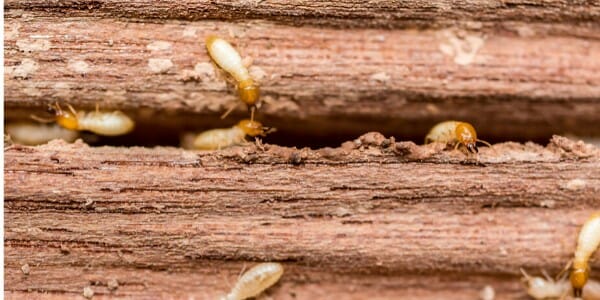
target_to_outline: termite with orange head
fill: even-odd
[[[454,145],[455,149],[462,145],[471,153],[475,154],[479,152],[476,143],[479,142],[491,147],[491,145],[487,142],[477,138],[477,134],[473,126],[467,122],[453,121],[446,121],[437,124],[430,130],[425,139],[425,143],[439,142]]]
[[[269,133],[276,130],[273,128],[264,127],[260,122],[245,119],[230,128],[213,129],[201,133],[193,140],[193,148],[200,150],[217,150],[229,147],[235,145],[247,142],[245,138],[247,136],[254,137],[261,136],[265,136]]]
[[[49,105],[48,111],[52,114],[54,114],[54,121],[64,128],[72,130],[83,131],[89,131],[99,135],[110,136],[115,136],[127,134],[134,129],[134,122],[126,115],[120,111],[106,112],[100,112],[97,106],[95,111],[89,112],[81,111],[77,111],[70,105],[68,105],[69,110],[63,110],[57,102],[53,105]],[[36,120],[47,121],[37,117],[31,116]]]
[[[244,103],[247,104],[251,111],[251,120],[254,120],[254,112],[260,95],[259,86],[251,76],[247,68],[243,63],[241,56],[237,51],[230,43],[223,39],[213,35],[206,37],[206,47],[210,56],[216,64],[231,75],[236,81],[240,100]],[[222,117],[223,118],[233,110],[237,105],[230,108]]]
[[[523,276],[522,280],[526,286],[528,295],[537,300],[546,299],[568,299],[567,296],[572,296],[572,290],[571,285],[567,279],[566,281],[566,276],[562,276],[559,279],[555,280],[551,278],[544,272],[544,278],[535,276],[528,275],[522,268],[521,270]],[[585,286],[583,290],[583,300],[600,300],[600,282],[591,279]]]
[[[283,274],[284,270],[282,265],[278,263],[262,263],[255,266],[241,276],[228,295],[222,298],[222,300],[241,300],[258,296],[262,292],[276,283]]]
[[[591,257],[600,245],[600,212],[594,212],[591,216],[583,225],[579,233],[576,250],[575,252],[570,275],[570,279],[573,290],[574,297],[581,297],[582,295],[583,289],[588,280],[590,271],[589,262]]]

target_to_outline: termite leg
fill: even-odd
[[[254,105],[253,105],[250,107],[251,115],[251,119],[250,119],[253,123],[254,119],[255,110],[256,106]]]
[[[262,139],[261,139],[258,137],[255,138],[255,143],[256,147],[262,151],[265,151],[265,148],[263,142],[262,144]]]
[[[229,109],[219,118],[223,119],[227,117],[239,104],[240,103],[236,101],[235,104],[234,103],[231,107],[230,105]]]
[[[226,84],[233,85],[235,86],[237,84],[235,80],[224,70],[220,68],[220,67],[211,57],[211,63],[213,67],[214,71],[214,75],[217,79],[226,81]]]
[[[565,278],[569,275],[569,273],[568,271],[570,270],[573,260],[571,259],[565,266],[556,276],[556,280],[559,281]]]
[[[99,113],[99,103],[96,103],[95,105],[95,109],[96,113]]]
[[[461,144],[460,142],[457,142],[454,147],[454,151],[455,149],[456,151]]]

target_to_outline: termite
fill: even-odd
[[[55,115],[54,119],[58,124],[64,128],[72,130],[82,131],[86,130],[100,135],[109,136],[115,136],[127,134],[134,129],[134,122],[126,115],[122,111],[104,112],[99,111],[98,105],[96,105],[96,110],[91,112],[80,111],[78,112],[70,105],[68,105],[69,111],[63,111],[59,104],[55,103],[54,105],[49,105],[48,112]],[[48,121],[38,117],[32,116],[35,120],[44,122]]]
[[[570,281],[573,288],[573,293],[575,297],[582,297],[582,291],[588,280],[590,271],[589,262],[590,258],[594,253],[600,244],[600,212],[594,212],[591,216],[583,225],[579,233],[576,250],[575,252],[570,275]]]
[[[10,136],[12,141],[19,144],[28,145],[38,145],[43,144],[55,139],[61,139],[71,143],[79,136],[78,132],[66,129],[56,124],[43,124],[28,122],[17,122],[6,124],[5,129],[6,133]]]
[[[521,271],[523,275],[523,281],[526,285],[528,295],[535,299],[565,299],[567,295],[571,292],[571,284],[566,280],[566,276],[562,276],[559,279],[555,280],[551,278],[544,272],[544,278],[535,276],[529,276],[522,268]],[[585,286],[583,290],[583,299],[588,300],[600,300],[600,282],[591,279]]]
[[[265,136],[269,133],[274,131],[274,128],[264,127],[260,122],[245,119],[230,128],[226,128],[214,129],[202,132],[193,140],[193,148],[200,150],[217,150],[229,147],[238,144],[247,142],[245,138],[247,136],[253,137],[260,136]]]
[[[258,100],[260,95],[259,86],[250,75],[248,69],[244,64],[239,53],[237,51],[230,43],[223,39],[213,35],[206,37],[206,47],[210,56],[217,65],[231,75],[237,83],[237,88],[240,100],[244,103],[247,104],[251,111],[251,120],[254,120],[254,114]],[[233,106],[220,117],[225,118],[237,105]]]
[[[569,292],[570,286],[566,279],[566,275],[556,280],[550,278],[547,273],[543,272],[545,278],[535,276],[531,276],[525,272],[525,270],[521,268],[520,270],[524,277],[522,279],[526,286],[528,295],[537,300],[540,299],[560,299],[565,297]]]
[[[473,126],[467,122],[453,121],[446,121],[437,124],[430,130],[425,139],[426,144],[434,142],[439,142],[454,145],[454,149],[457,149],[461,145],[466,147],[469,152],[474,154],[478,153],[478,149],[475,143],[480,142],[490,147],[492,146],[487,142],[477,138],[477,134]]]
[[[283,274],[284,270],[282,265],[278,263],[262,263],[255,266],[241,276],[228,295],[222,298],[222,300],[240,300],[255,297],[276,283]]]

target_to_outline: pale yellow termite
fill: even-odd
[[[110,136],[115,136],[127,134],[134,129],[134,122],[126,115],[122,111],[104,112],[99,111],[98,106],[96,107],[96,111],[89,112],[81,111],[77,112],[71,105],[68,105],[69,111],[63,111],[59,104],[55,103],[54,105],[49,105],[49,112],[55,115],[54,120],[61,126],[67,129],[81,131],[89,131],[99,135]],[[35,117],[34,119],[39,120],[40,118]]]
[[[520,269],[524,277],[522,279],[526,286],[528,295],[537,300],[540,299],[560,299],[565,297],[569,292],[570,286],[568,282],[565,277],[563,277],[557,280],[554,280],[544,273],[545,278],[535,276],[531,276],[524,271],[526,270]]]
[[[251,110],[251,120],[254,120],[254,112],[260,96],[259,86],[251,76],[247,68],[244,64],[241,57],[235,48],[230,43],[223,39],[213,35],[206,37],[206,47],[210,56],[217,65],[231,75],[236,81],[240,100],[246,104]],[[227,112],[223,114],[222,119],[233,110],[237,106],[232,106]]]
[[[6,133],[10,136],[11,140],[16,143],[26,145],[38,145],[43,144],[55,139],[61,139],[72,143],[79,136],[78,132],[66,129],[56,124],[43,124],[28,122],[17,122],[6,124],[5,129]]]
[[[544,273],[545,278],[528,275],[522,268],[521,271],[524,276],[523,280],[527,287],[527,291],[528,295],[537,300],[542,299],[567,299],[572,291],[571,285],[565,276],[556,280],[554,280]],[[583,299],[588,300],[600,300],[600,282],[591,279],[585,286],[583,292]]]
[[[425,139],[425,143],[439,142],[454,145],[455,149],[462,145],[466,147],[469,152],[474,154],[479,151],[476,145],[477,141],[492,147],[488,142],[478,139],[477,134],[473,126],[467,122],[453,121],[446,121],[437,124],[430,130]]]
[[[193,148],[200,150],[216,150],[225,148],[246,142],[245,136],[255,137],[258,136],[264,136],[275,129],[263,127],[261,123],[245,119],[230,128],[226,128],[214,129],[202,132],[193,140]]]
[[[255,266],[241,276],[228,295],[222,298],[222,300],[240,300],[255,297],[276,283],[283,274],[284,270],[282,265],[278,263],[262,263]]]
[[[579,233],[576,250],[574,256],[570,277],[571,284],[573,288],[573,294],[577,297],[581,297],[583,289],[589,277],[590,270],[589,263],[590,258],[600,245],[600,212],[594,212],[591,216],[583,225]]]

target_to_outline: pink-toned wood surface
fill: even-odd
[[[204,36],[215,33],[231,41],[251,65],[250,72],[261,85],[262,99],[257,118],[279,130],[264,141],[283,145],[248,145],[215,152],[198,152],[169,147],[102,147],[56,142],[34,148],[8,143],[5,152],[5,296],[9,299],[82,299],[86,286],[94,291],[93,299],[216,299],[228,292],[241,270],[262,261],[280,261],[287,270],[279,283],[266,292],[266,299],[477,299],[484,285],[492,286],[498,299],[526,299],[518,268],[537,275],[542,268],[555,275],[573,255],[578,228],[600,204],[600,149],[555,135],[547,146],[507,142],[482,149],[477,158],[436,145],[420,146],[399,140],[421,141],[429,128],[438,121],[457,119],[473,123],[484,141],[547,141],[554,134],[600,136],[600,6],[597,1],[327,1],[164,1],[130,0],[70,1],[6,0],[5,5],[5,122],[43,114],[46,104],[56,101],[91,110],[97,102],[104,109],[121,109],[136,120],[136,131],[121,139],[95,142],[132,145],[176,145],[182,132],[229,126],[248,114],[241,107],[224,121],[218,117],[236,98],[234,85],[214,68],[204,48]],[[337,148],[308,149],[301,146],[337,145],[369,131],[381,131],[392,140],[372,132]],[[597,260],[592,263],[592,278],[600,267]]]
[[[600,4],[596,1],[538,0],[482,1],[461,1],[441,0],[419,1],[414,0],[402,1],[357,1],[353,0],[331,1],[290,1],[280,0],[256,1],[234,0],[218,1],[196,0],[172,1],[130,0],[126,1],[106,0],[51,1],[35,0],[6,0],[5,9],[16,11],[26,10],[30,13],[38,13],[63,17],[83,17],[87,16],[134,19],[151,19],[158,21],[169,19],[197,20],[212,19],[240,20],[257,19],[265,19],[285,24],[302,25],[313,25],[356,28],[361,27],[395,28],[418,27],[426,28],[462,24],[474,27],[491,26],[511,22],[523,24],[540,23],[575,25],[583,25],[597,28],[600,15]]]
[[[276,298],[314,299],[332,295],[357,299],[372,298],[422,297],[432,299],[443,295],[454,298],[477,294],[485,284],[493,285],[502,299],[525,294],[518,279],[520,266],[535,272],[541,268],[557,273],[573,254],[576,232],[588,215],[598,207],[600,179],[600,149],[556,136],[547,147],[506,143],[482,150],[477,164],[459,151],[443,151],[443,145],[418,146],[406,141],[397,143],[373,133],[336,149],[299,150],[271,145],[239,147],[217,152],[195,152],[169,148],[93,148],[81,143],[54,142],[40,147],[9,146],[5,151],[6,288],[17,298],[25,292],[50,293],[56,296],[81,294],[84,286],[90,285],[99,294],[127,297],[165,296],[207,298],[223,293],[245,263],[251,265],[257,261],[282,261],[289,271],[271,293]],[[121,284],[111,295],[105,285],[113,278]],[[25,263],[31,268],[28,276],[20,269]]]
[[[153,132],[161,125],[180,132],[183,127],[198,129],[223,124],[216,119],[236,98],[234,87],[215,72],[205,51],[203,39],[208,34],[219,34],[235,43],[244,57],[253,58],[252,73],[261,84],[263,104],[258,112],[261,120],[290,134],[324,136],[339,134],[354,136],[373,130],[420,140],[430,126],[441,120],[460,119],[473,123],[482,135],[501,140],[546,139],[556,133],[591,135],[600,133],[598,125],[600,88],[600,44],[597,38],[537,32],[534,25],[525,25],[516,33],[501,31],[488,32],[451,27],[432,30],[337,29],[281,25],[260,21],[229,23],[215,21],[143,23],[134,23],[113,19],[21,16],[6,18],[5,63],[5,103],[8,117],[28,116],[32,112],[40,113],[46,104],[54,101],[69,102],[81,109],[91,109],[97,102],[107,109],[117,108],[125,110],[140,122],[154,123]],[[241,106],[233,119],[246,116]]]

